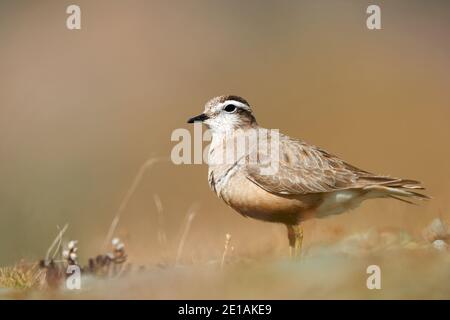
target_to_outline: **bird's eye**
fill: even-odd
[[[235,111],[236,110],[236,106],[231,104],[227,105],[224,109],[225,111],[230,113]]]

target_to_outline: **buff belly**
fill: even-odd
[[[218,194],[228,205],[241,214],[245,216],[264,221],[282,223],[292,225],[314,217],[316,213],[316,209],[322,201],[322,194],[314,194],[302,196],[280,196],[269,193],[249,180],[243,175],[236,174],[227,181],[227,188],[221,188]]]

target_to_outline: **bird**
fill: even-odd
[[[365,200],[380,198],[390,198],[412,204],[416,204],[412,200],[423,200],[431,198],[417,191],[425,189],[419,181],[374,174],[352,165],[323,149],[298,139],[279,133],[276,140],[277,144],[273,150],[277,157],[277,166],[273,173],[261,172],[264,165],[248,159],[267,159],[267,153],[258,148],[245,147],[242,154],[229,159],[223,156],[226,147],[238,143],[240,137],[252,136],[262,130],[268,130],[258,125],[252,108],[245,98],[235,95],[222,95],[210,99],[205,105],[203,113],[189,119],[188,123],[202,122],[211,132],[211,141],[208,153],[208,183],[213,192],[230,207],[244,216],[267,222],[284,224],[287,229],[287,235],[291,256],[296,259],[302,257],[303,221],[315,218],[322,218],[343,213],[356,208]]]

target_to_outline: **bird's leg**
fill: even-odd
[[[291,258],[298,259],[301,257],[301,253],[303,238],[303,230],[302,226],[299,224],[297,225],[287,225],[288,232],[288,236],[290,248],[290,254]]]

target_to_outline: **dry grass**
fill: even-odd
[[[232,250],[232,246],[230,244],[231,240],[231,236],[230,234],[226,234],[225,241],[224,250],[222,256],[221,263],[221,267],[222,269],[226,261],[227,256],[229,251]]]
[[[178,247],[177,252],[175,263],[175,264],[179,264],[183,251],[187,237],[191,228],[191,225],[196,215],[197,205],[195,204],[191,206],[191,207],[187,212],[183,231],[182,231]]]
[[[293,261],[277,250],[278,256],[250,255],[233,256],[233,259],[226,258],[226,263],[222,265],[220,256],[209,260],[167,265],[163,267],[152,265],[143,270],[136,269],[121,277],[101,277],[95,274],[84,274],[81,291],[73,292],[66,290],[23,290],[21,298],[53,298],[70,299],[75,298],[98,299],[108,298],[113,299],[350,299],[450,299],[450,287],[448,283],[450,276],[450,252],[437,251],[431,244],[419,239],[415,239],[405,232],[372,229],[345,237],[334,243],[310,245],[302,261]],[[10,280],[17,279],[8,287],[23,288],[32,288],[36,281],[32,281],[36,269],[15,268],[5,274]],[[382,273],[382,290],[370,290],[366,288],[367,267],[373,264],[379,265]]]
[[[25,289],[38,288],[43,274],[43,272],[39,267],[37,263],[25,263],[23,262],[11,267],[4,267],[0,268],[0,288],[17,289]]]
[[[163,158],[150,158],[142,164],[133,180],[132,184],[127,191],[118,208],[112,221],[106,237],[104,243],[104,249],[106,249],[113,237],[121,217],[134,193],[135,193],[139,186],[145,174],[153,165],[159,161],[163,160]]]

